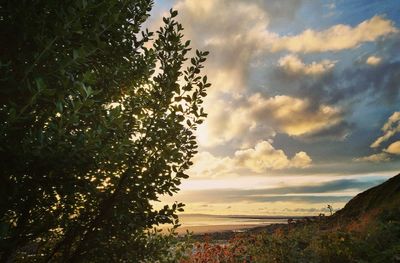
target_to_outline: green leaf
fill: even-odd
[[[38,91],[40,92],[44,90],[45,88],[46,90],[46,85],[43,79],[39,77],[37,77],[36,79],[35,77],[35,81]]]
[[[156,33],[145,29],[153,1],[126,1],[112,0],[102,1],[72,0],[67,2],[61,1],[8,1],[6,7],[2,8],[2,27],[13,33],[11,41],[3,41],[0,66],[3,70],[1,129],[0,154],[10,157],[4,166],[3,216],[0,222],[0,231],[5,240],[17,241],[6,243],[12,257],[1,256],[3,261],[58,262],[66,259],[71,262],[101,262],[109,259],[116,262],[131,259],[136,262],[180,261],[170,258],[168,237],[147,230],[166,222],[180,223],[175,211],[183,212],[183,204],[158,209],[154,204],[163,195],[177,193],[181,182],[189,176],[182,172],[189,168],[197,146],[195,134],[201,102],[207,77],[201,75],[205,55],[197,49],[196,56],[189,56],[190,40],[184,39],[184,26],[173,19],[179,11],[170,9],[170,17],[163,18],[164,24]],[[36,249],[19,252],[22,247],[33,245]],[[45,245],[35,246],[39,242]]]
[[[73,59],[75,60],[79,58],[80,54],[79,50],[75,49],[73,49]]]
[[[172,18],[177,16],[178,15],[178,11],[176,10],[171,10],[173,9],[170,10],[171,16]]]

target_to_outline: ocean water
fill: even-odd
[[[267,225],[281,223],[287,223],[288,217],[279,217],[257,216],[234,215],[230,216],[215,215],[195,214],[182,214],[178,216],[180,221],[183,227],[202,226],[235,225]]]

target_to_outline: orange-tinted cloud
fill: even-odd
[[[323,60],[319,62],[315,62],[315,61],[310,64],[305,64],[297,55],[293,54],[289,54],[279,59],[278,64],[279,67],[289,74],[296,74],[313,75],[317,75],[325,73],[331,71],[334,67],[336,61],[327,60]]]
[[[398,32],[393,22],[381,16],[375,16],[370,19],[362,22],[354,27],[342,24],[335,25],[323,31],[315,31],[311,29],[308,29],[298,35],[292,36],[285,36],[274,39],[271,43],[271,50],[276,51],[287,50],[291,52],[297,52],[306,53],[317,52],[336,51],[355,48],[361,44],[367,42],[371,42],[390,34]]]

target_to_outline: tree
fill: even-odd
[[[153,4],[151,0],[76,0],[72,1],[39,0],[35,1],[3,1],[0,5],[0,27],[2,38],[0,45],[1,92],[0,97],[0,194],[0,235],[1,261],[27,260],[74,262],[85,261],[138,261],[156,255],[160,248],[158,243],[163,237],[151,235],[148,230],[160,223],[178,223],[176,212],[182,210],[183,204],[175,204],[156,211],[151,204],[161,195],[177,193],[181,180],[188,177],[186,172],[197,149],[194,132],[206,116],[201,105],[207,89],[210,85],[200,72],[208,52],[196,51],[194,56],[188,61],[189,41],[183,42],[183,27],[175,19],[177,11],[170,10],[170,16],[163,19],[164,25],[155,33],[141,29]]]
[[[328,203],[327,207],[330,212],[331,217],[333,213],[333,207],[329,204]]]

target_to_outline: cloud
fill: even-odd
[[[240,99],[218,99],[212,100],[214,99],[209,100],[207,108],[209,113],[208,117],[201,129],[204,135],[204,139],[200,141],[201,145],[209,147],[221,144],[235,140],[245,139],[251,133],[256,132],[256,120],[252,118],[248,108],[245,104],[247,104],[246,100]],[[274,131],[269,127],[265,127],[261,132],[264,136],[269,137],[274,136]]]
[[[347,201],[354,195],[353,192],[359,192],[382,183],[386,179],[371,180],[340,179],[309,185],[285,186],[269,188],[249,189],[239,189],[235,188],[227,189],[216,189],[190,190],[184,191],[179,195],[184,202],[219,203],[232,203],[245,201],[248,202],[268,202],[291,201],[309,202],[312,203],[338,201]]]
[[[318,75],[332,70],[336,62],[328,60],[323,60],[319,62],[315,62],[315,61],[310,64],[306,64],[302,61],[300,59],[297,55],[293,54],[289,54],[279,59],[278,64],[279,67],[289,74],[295,74],[314,75]]]
[[[209,50],[211,54],[207,61],[205,70],[213,84],[213,89],[209,93],[228,93],[237,92],[241,93],[249,88],[251,77],[251,65],[255,63],[263,63],[262,61],[271,51],[288,50],[294,52],[318,52],[353,48],[364,42],[373,41],[381,37],[397,31],[392,21],[380,16],[376,16],[359,24],[355,27],[343,25],[337,25],[320,32],[310,29],[297,36],[279,36],[276,32],[271,32],[269,27],[270,23],[278,18],[292,19],[296,12],[301,6],[303,1],[295,0],[278,4],[274,2],[256,1],[248,2],[236,0],[223,0],[219,1],[207,0],[202,1],[184,0],[178,2],[175,7],[180,11],[179,19],[186,25],[191,25],[185,29],[185,34],[197,48]],[[282,69],[291,74],[319,75],[333,70],[335,62],[330,60],[324,60],[306,65],[294,55],[289,55],[280,61]],[[301,48],[294,48],[299,44]]]
[[[272,92],[287,94],[294,97],[309,100],[314,105],[326,104],[327,105],[338,105],[346,115],[347,123],[342,124],[343,129],[339,132],[344,135],[349,134],[350,129],[354,131],[357,128],[349,126],[350,122],[348,118],[351,114],[368,101],[370,110],[376,110],[383,105],[388,109],[396,109],[394,106],[398,104],[400,93],[400,63],[399,58],[393,56],[398,50],[400,43],[400,39],[391,39],[397,44],[397,51],[394,47],[390,50],[380,52],[383,58],[381,63],[374,66],[369,66],[364,63],[365,59],[360,63],[352,63],[348,64],[344,61],[335,65],[332,70],[320,75],[315,75],[293,74],[289,75],[280,68],[274,70],[267,73],[264,79],[270,87],[278,87]],[[381,43],[383,49],[386,45],[386,43]],[[344,59],[354,60],[357,57]],[[356,120],[354,124],[358,124]]]
[[[355,125],[353,123],[349,123],[343,119],[341,121],[336,124],[332,126],[328,126],[322,129],[317,130],[313,132],[308,133],[300,137],[304,140],[307,141],[319,141],[324,140],[343,141],[348,138],[351,133],[351,132]]]
[[[328,135],[335,138],[335,135],[328,132],[331,130],[343,137],[341,130],[347,128],[343,121],[344,115],[340,108],[327,105],[313,105],[310,100],[291,97],[292,96],[281,95],[270,97],[264,97],[261,93],[256,93],[248,97],[243,97],[238,99],[226,100],[218,99],[208,105],[209,115],[204,125],[201,129],[201,145],[209,147],[235,140],[240,141],[243,146],[249,145],[262,140],[266,140],[274,137],[277,132],[287,134],[291,136],[307,138],[309,136],[317,139],[319,135],[323,136]]]
[[[259,3],[255,2],[224,0],[204,0],[200,1],[186,0],[178,2],[175,7],[180,13],[178,19],[185,25],[192,25],[189,27],[185,28],[185,34],[197,48],[209,50],[211,54],[207,61],[206,71],[212,81],[214,86],[220,91],[228,92],[245,89],[248,76],[248,68],[251,62],[262,50],[264,39],[268,39],[270,34],[266,29],[269,23],[269,19],[268,15]]]
[[[382,73],[362,71],[357,74],[349,74],[348,81],[339,79],[346,75],[334,76],[337,65],[334,59],[324,59],[306,63],[295,54],[287,55],[279,60],[282,78],[270,85],[262,83],[254,84],[254,79],[261,78],[256,71],[260,69],[251,65],[260,64],[276,63],[278,53],[272,55],[270,51],[287,50],[294,52],[323,52],[317,49],[340,50],[357,47],[363,43],[377,40],[397,31],[393,22],[382,16],[375,16],[355,26],[343,25],[336,25],[321,31],[310,29],[294,36],[282,36],[272,31],[271,23],[277,19],[291,20],[305,1],[295,0],[283,3],[271,1],[207,0],[202,1],[180,0],[175,6],[180,12],[178,18],[185,26],[185,36],[192,41],[193,47],[212,51],[206,63],[205,71],[213,85],[205,102],[205,107],[210,115],[201,130],[202,138],[200,144],[209,148],[226,143],[238,144],[242,147],[248,147],[260,141],[273,138],[277,132],[314,140],[323,138],[343,140],[349,133],[351,125],[347,123],[341,106],[333,106],[339,100],[352,99],[355,92],[363,92],[374,86],[379,86],[380,92],[382,84],[389,87],[390,78],[382,77],[392,73],[381,67],[367,67],[377,69]],[[292,121],[290,114],[286,115],[287,120],[275,114],[274,101],[282,100],[285,97],[294,99],[288,101],[303,100],[304,117],[301,121],[302,111],[298,113]],[[259,110],[249,104],[248,99],[255,90],[264,94],[264,91],[257,90],[257,85],[266,85],[265,90],[280,90],[269,94],[270,103]],[[296,51],[289,44],[298,40],[305,46]],[[312,32],[312,39],[320,43],[302,43],[301,41],[308,41],[306,32]],[[385,79],[384,83],[369,79],[373,77]],[[354,76],[364,83],[365,77],[365,85],[351,80]],[[335,33],[343,36],[343,44],[339,40]],[[324,108],[334,110],[323,115]],[[294,88],[284,78],[297,84]],[[393,94],[399,89],[391,88]],[[287,94],[281,98],[276,94]],[[331,46],[335,42],[336,47]]]
[[[258,143],[275,139],[277,151],[282,150],[288,161],[294,162],[295,153],[303,151],[311,155],[314,162],[327,158],[350,161],[348,156],[366,156],[368,152],[357,153],[360,143],[373,142],[366,136],[357,136],[359,131],[368,126],[365,134],[371,134],[372,126],[364,121],[365,115],[381,116],[380,109],[395,110],[386,103],[397,104],[399,96],[400,64],[397,53],[400,36],[390,13],[386,16],[359,16],[349,19],[344,12],[332,19],[326,19],[315,25],[316,20],[322,19],[328,8],[319,1],[290,0],[286,1],[202,0],[177,0],[175,6],[179,12],[178,20],[183,23],[185,37],[192,40],[192,48],[211,51],[203,70],[213,85],[209,90],[204,105],[209,116],[199,130],[200,152],[207,151],[218,159],[229,158],[224,162],[233,162],[235,151],[254,149]],[[231,175],[242,172],[220,167],[222,162],[213,161],[216,166],[204,171],[209,176],[216,174]],[[347,138],[351,150],[339,150],[339,146],[329,147],[335,143],[328,140],[343,140]],[[320,10],[316,18],[303,20],[304,11]],[[342,18],[352,22],[331,23]],[[367,112],[362,110],[368,103],[372,103]],[[373,61],[372,57],[381,59],[379,63]],[[376,12],[386,13],[383,8]],[[342,11],[338,5],[337,15]],[[378,110],[374,105],[381,105]],[[387,48],[391,42],[392,48]],[[348,136],[352,132],[355,136]]]
[[[400,112],[394,112],[388,119],[381,129],[384,134],[376,139],[369,147],[377,149],[377,148],[381,147],[381,144],[387,141],[399,132],[400,132]],[[382,150],[382,152],[363,157],[353,159],[353,161],[360,162],[372,162],[377,163],[382,162],[386,162],[391,160],[390,154],[396,155],[400,155],[400,141],[397,141],[390,144],[387,148]]]
[[[300,9],[305,2],[309,2],[307,3],[313,2],[319,4],[318,1],[298,0],[274,1],[256,0],[251,1],[254,2],[262,8],[271,18],[271,20],[281,19],[290,20],[294,19],[297,11]]]
[[[389,145],[387,149],[383,150],[386,152],[391,154],[400,155],[400,141],[397,141]]]
[[[232,159],[228,157],[217,157],[208,152],[199,152],[192,160],[193,164],[188,172],[191,176],[198,177],[212,177],[228,175],[228,174],[232,175],[234,172],[234,163]]]
[[[302,151],[297,153],[296,153],[294,157],[292,158],[291,162],[291,166],[294,167],[305,168],[310,166],[312,161],[312,160],[308,155],[306,152]]]
[[[335,194],[329,195],[320,195],[311,193],[286,195],[282,194],[268,194],[268,192],[256,194],[249,190],[242,191],[239,189],[214,189],[210,190],[195,190],[182,192],[179,197],[182,202],[189,203],[211,203],[216,204],[223,203],[227,203],[231,204],[239,202],[254,202],[258,203],[269,202],[297,202],[316,203],[347,202],[354,196],[348,194],[336,195]]]
[[[397,133],[400,132],[400,112],[394,112],[388,119],[388,120],[384,125],[381,130],[385,133],[384,134],[376,139],[370,146],[372,148],[377,148],[384,142],[388,140],[392,137]]]
[[[280,95],[268,98],[264,98],[262,95],[257,93],[251,96],[249,99],[252,117],[258,121],[271,123],[276,130],[292,136],[300,136],[319,131],[331,127],[333,127],[341,122],[343,117],[342,113],[339,108],[326,105],[320,105],[315,107],[309,100],[305,99],[296,98],[284,95]]]
[[[278,170],[292,168],[306,168],[311,165],[312,161],[308,154],[302,151],[296,153],[294,157],[290,159],[281,149],[275,149],[270,142],[263,141],[256,144],[254,148],[251,148],[235,151],[233,157],[218,157],[208,152],[201,152],[193,158],[193,166],[189,169],[188,174],[196,178],[205,177],[217,177],[229,175],[230,176],[235,176],[238,171],[245,169],[245,170],[257,173],[263,173],[268,170]]]
[[[260,173],[269,169],[281,169],[294,167],[295,168],[305,168],[310,166],[312,161],[310,157],[304,152],[299,152],[290,160],[283,151],[275,149],[270,143],[266,141],[262,141],[253,148],[241,150],[235,152],[235,159],[238,164],[247,168],[252,171]]]
[[[327,7],[330,9],[335,9],[336,8],[336,4],[332,2],[332,3],[327,4]]]
[[[351,68],[345,71],[343,75],[339,75],[334,84],[338,88],[334,91],[337,92],[336,98],[339,99],[353,98],[357,95],[365,94],[370,98],[375,100],[376,103],[381,104],[385,104],[389,106],[398,103],[399,95],[400,87],[399,89],[400,73],[400,61],[398,60],[390,60],[386,62],[382,61],[381,63],[371,67],[367,67],[363,66]],[[400,37],[396,42],[400,45]],[[373,94],[368,94],[369,92],[373,92]]]
[[[375,16],[370,19],[362,22],[354,27],[342,24],[339,24],[320,32],[308,29],[298,35],[292,36],[285,36],[276,38],[271,44],[271,50],[277,52],[275,51],[287,50],[291,52],[300,52],[304,53],[319,52],[336,51],[355,48],[361,44],[367,42],[371,42],[390,34],[398,32],[393,22],[381,16]]]
[[[264,63],[274,55],[269,52],[281,50],[291,50],[291,44],[304,46],[300,49],[316,52],[344,50],[357,47],[363,43],[380,40],[384,37],[398,31],[393,22],[383,16],[375,16],[354,26],[344,25],[335,25],[325,30],[320,31],[309,29],[298,35],[292,36],[283,36],[271,31],[271,23],[276,20],[283,19],[286,24],[296,16],[296,12],[301,9],[304,2],[310,3],[309,1],[293,0],[282,2],[256,0],[251,2],[236,0],[206,0],[202,1],[186,0],[180,0],[175,6],[180,12],[178,19],[186,25],[185,34],[196,48],[210,50],[211,54],[206,63],[205,71],[214,86],[208,93],[220,93],[245,92],[251,88],[254,72],[251,65],[259,63]],[[354,87],[342,88],[342,86],[360,82],[350,80],[354,76],[367,79],[374,78],[381,78],[383,82],[391,82],[385,77],[389,74],[386,67],[380,73],[370,72],[355,72],[349,73],[348,84],[344,80],[339,83],[328,83],[339,79],[322,79],[313,83],[308,80],[299,89],[313,97],[326,95],[325,103],[331,104],[328,99],[337,100],[343,98],[350,98],[349,93],[355,90],[362,90],[380,84],[388,86],[384,83],[378,83],[374,80],[365,82],[366,86],[361,84]],[[314,73],[323,71],[327,73],[333,71],[332,60],[323,60],[313,64],[305,64],[306,70],[298,72]],[[308,39],[306,32],[312,32],[313,39]],[[288,89],[290,95],[297,91]],[[280,89],[285,83],[278,83]],[[391,88],[393,94],[397,88]],[[389,90],[389,87],[381,90]],[[389,95],[389,99],[394,97]]]
[[[376,153],[378,154],[373,154],[368,156],[356,158],[353,159],[353,161],[358,162],[371,162],[375,163],[386,162],[390,161],[390,157],[388,154],[384,153]]]
[[[382,60],[382,58],[381,57],[373,56],[369,56],[366,61],[366,64],[374,66],[380,64]]]

